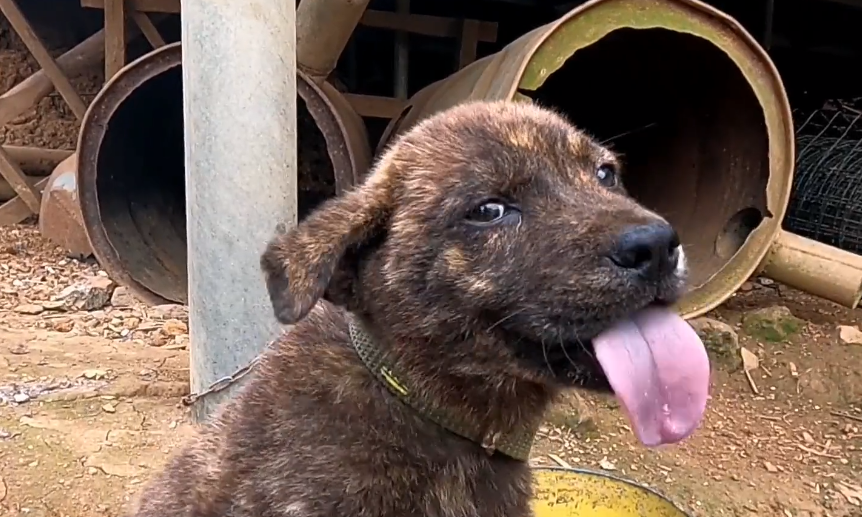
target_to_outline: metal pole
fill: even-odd
[[[259,267],[259,257],[279,222],[295,223],[297,215],[296,182],[297,168],[295,23],[295,2],[280,0],[182,0],[183,93],[185,126],[185,149],[192,393],[199,393],[252,360],[280,330],[273,314]],[[215,407],[235,393],[236,386],[198,399],[192,415],[198,422],[209,416]]]

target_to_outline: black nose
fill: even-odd
[[[637,271],[643,277],[650,280],[657,280],[674,272],[679,260],[679,250],[680,242],[677,234],[673,227],[664,222],[656,222],[645,225],[629,227],[619,236],[615,250],[610,255],[611,260],[617,265],[623,268]]]

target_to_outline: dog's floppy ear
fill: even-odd
[[[278,234],[270,243],[260,259],[276,318],[281,324],[292,324],[302,319],[324,294],[340,261],[350,247],[364,242],[386,223],[393,208],[393,178],[389,170],[376,170],[362,186],[338,197],[328,200],[299,224],[285,233]]]

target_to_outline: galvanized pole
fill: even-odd
[[[280,0],[182,0],[183,95],[185,124],[185,149],[192,393],[199,393],[252,360],[280,330],[273,314],[259,267],[259,257],[279,222],[295,223],[297,215],[296,183],[297,167],[295,24],[295,2]],[[216,406],[234,393],[237,385],[201,398],[194,404],[194,418],[199,421],[208,417]]]

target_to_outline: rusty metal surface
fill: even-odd
[[[370,166],[372,159],[371,150],[365,124],[341,92],[328,83],[314,83],[303,72],[297,71],[297,93],[304,100],[311,115],[324,137],[328,153],[335,173],[336,193],[340,193],[358,183]]]
[[[39,218],[39,227],[41,234],[55,244],[67,251],[70,256],[81,258],[90,256],[92,251],[87,234],[84,228],[77,193],[77,183],[76,157],[74,153],[59,163],[50,176],[43,190]]]
[[[306,78],[319,84],[325,81],[334,69],[344,49],[368,6],[369,0],[304,0],[298,4],[296,12],[296,51],[298,68],[306,74]]]
[[[95,255],[106,272],[117,282],[127,286],[140,298],[150,303],[186,303],[187,293],[184,172],[182,122],[181,46],[178,42],[160,48],[127,65],[105,85],[91,104],[82,123],[77,153],[78,187],[82,217]],[[315,85],[300,74],[297,78],[298,91],[323,134],[334,171],[336,192],[353,185],[370,164],[370,151],[364,125],[340,93],[327,84]]]
[[[666,216],[679,230],[686,250],[694,286],[679,306],[682,313],[691,318],[719,305],[758,269],[775,238],[787,206],[793,174],[794,140],[789,103],[778,72],[764,50],[734,19],[697,0],[591,0],[557,20],[523,35],[500,51],[417,93],[403,117],[393,120],[385,135],[390,139],[429,115],[466,100],[531,99],[564,112],[578,125],[621,150],[628,167],[624,180],[635,198]],[[659,123],[637,119],[630,113],[650,111]]]

